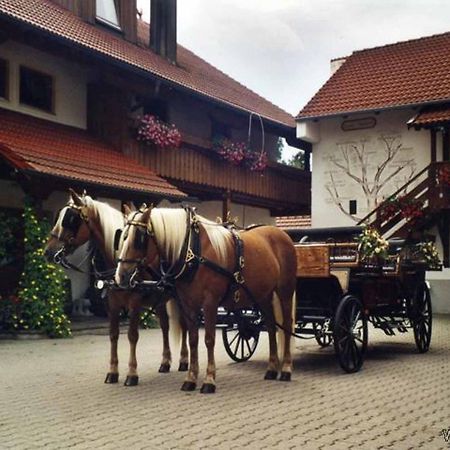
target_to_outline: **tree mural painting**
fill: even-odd
[[[388,192],[386,187],[398,188],[409,181],[414,175],[416,167],[414,160],[401,158],[401,151],[404,150],[400,134],[381,134],[376,140],[376,145],[370,145],[374,142],[368,139],[335,144],[338,151],[328,156],[328,160],[331,166],[328,172],[329,178],[326,188],[334,204],[347,216],[356,222],[362,218],[348,212],[343,203],[342,187],[349,184],[355,185],[361,191],[366,204],[366,212],[371,211],[389,195],[394,191]]]

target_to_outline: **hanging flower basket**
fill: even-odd
[[[264,149],[264,127],[261,117],[259,117],[261,125],[262,137],[262,145],[260,151],[255,151],[250,148],[251,126],[252,117],[254,113],[251,113],[249,119],[249,125],[247,142],[239,141],[237,143],[225,138],[219,139],[214,141],[213,146],[214,151],[223,159],[234,165],[242,165],[252,171],[257,172],[263,172],[266,168],[268,164],[268,158],[267,153]]]
[[[259,152],[255,152],[250,150],[245,154],[244,163],[250,170],[257,172],[263,172],[266,168],[268,164],[268,160],[267,153],[263,151]]]
[[[214,142],[213,148],[221,158],[230,163],[234,165],[240,165],[244,159],[247,148],[246,144],[243,142],[233,142],[228,139],[223,138]]]
[[[154,145],[162,149],[169,148],[178,148],[181,144],[181,135],[175,125],[170,125],[163,122],[155,116],[150,114],[146,114],[138,119],[137,130],[137,140],[147,144]]]

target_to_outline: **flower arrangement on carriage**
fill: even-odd
[[[159,148],[163,149],[170,148],[178,148],[181,144],[181,134],[174,124],[167,124],[155,116],[150,114],[146,114],[138,119],[137,130],[137,140],[150,145],[154,145]]]
[[[415,263],[421,263],[425,265],[428,270],[441,270],[442,266],[438,251],[434,242],[432,241],[427,241],[423,242],[420,242],[414,245],[410,252],[410,259]]]
[[[388,252],[389,244],[380,234],[376,229],[366,226],[356,239],[359,244],[359,253],[361,262],[366,265],[371,266],[378,266],[384,262],[388,257]]]

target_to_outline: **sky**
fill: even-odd
[[[177,0],[177,22],[178,42],[238,81],[295,116],[330,76],[330,59],[346,56],[357,50],[450,31],[450,0]],[[138,0],[138,7],[142,8],[145,20],[149,20],[150,0]]]

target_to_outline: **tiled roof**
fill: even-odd
[[[311,228],[311,216],[280,216],[276,218],[276,226],[285,230],[291,229],[306,228]]]
[[[148,169],[89,135],[85,131],[2,109],[0,109],[0,156],[20,170],[29,171],[83,183],[89,183],[127,191],[139,192],[170,197],[186,197],[183,193]]]
[[[294,117],[234,80],[178,44],[177,67],[147,48],[133,44],[107,31],[86,22],[69,11],[47,0],[0,0],[0,16],[5,15],[33,26],[71,42],[76,45],[93,51],[99,54],[152,74],[210,98],[238,108],[242,110],[255,112],[272,121],[290,127],[295,127]],[[148,35],[145,25],[140,24],[139,31]],[[146,44],[149,39],[145,38]]]
[[[300,112],[297,118],[304,119],[321,117],[360,111],[365,111],[446,101],[450,100],[450,32],[442,34],[354,52],[324,85]]]
[[[450,103],[440,105],[436,105],[423,108],[415,117],[408,121],[409,126],[419,127],[442,123],[446,122],[450,122]]]

